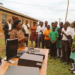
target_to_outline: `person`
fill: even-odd
[[[68,70],[73,71],[72,73],[75,74],[75,36],[74,34],[73,44],[72,45],[71,52],[70,59],[72,59],[72,68]]]
[[[50,42],[50,49],[51,47],[50,51],[51,49],[50,53],[51,57],[49,58],[51,59],[53,55],[54,59],[57,59],[55,58],[56,56],[56,51],[57,47],[56,49],[56,43],[58,39],[59,36],[57,31],[55,29],[56,27],[54,25],[52,31],[51,30],[49,34]]]
[[[52,31],[52,27],[55,25],[53,21],[51,24],[50,30],[51,29]]]
[[[3,28],[5,37],[5,43],[6,45],[6,40],[10,38],[10,33],[12,30],[12,28],[11,19],[8,19],[8,22],[5,23]]]
[[[47,30],[45,30],[44,35],[45,36],[44,39],[45,40],[44,44],[47,49],[51,48],[49,46],[50,43],[49,38],[49,36],[48,38],[49,33],[51,30],[50,29],[50,25],[47,25]]]
[[[67,29],[70,30],[71,30],[70,24],[67,20],[65,23],[67,25]]]
[[[37,43],[36,38],[37,37],[36,32],[36,22],[33,22],[33,27],[31,28],[31,32],[30,39],[32,47],[33,45],[33,41],[35,41],[35,47],[37,47]]]
[[[64,23],[67,25],[67,29],[70,33],[69,41],[68,50],[68,58],[69,56],[70,57],[70,55],[71,51],[71,47],[72,41],[71,43],[72,39],[72,34],[73,28],[70,27],[70,23],[67,21]],[[71,58],[69,58],[69,63],[70,61],[70,59]]]
[[[69,63],[69,58],[68,53],[69,53],[68,49],[69,45],[68,47],[69,44],[70,32],[68,29],[66,24],[64,24],[64,29],[63,29],[61,34],[62,36],[62,43],[61,41],[62,47],[62,59],[63,57],[62,62],[65,62],[65,65],[68,65]]]
[[[58,31],[59,36],[56,47],[57,47],[57,55],[58,59],[60,56],[62,60],[62,56],[61,43],[61,33],[63,26],[63,22],[60,22],[60,28],[56,31]]]
[[[71,26],[72,29],[74,27],[74,23],[72,21]]]
[[[28,38],[29,36],[29,31],[30,27],[28,23],[28,20],[26,20],[26,23],[21,26],[24,28],[24,29],[26,33],[25,36],[26,37]],[[28,40],[25,41],[26,45],[27,47],[28,45]]]
[[[56,26],[55,30],[57,31],[59,28],[57,25],[58,23],[59,22],[55,21],[55,28]]]
[[[37,34],[37,47],[40,48],[40,45],[43,32],[43,22],[41,22],[41,23],[37,28],[36,30]]]
[[[73,25],[74,29],[72,33],[74,34],[72,34],[73,40],[71,48],[71,52],[70,57],[72,64],[72,68],[68,70],[73,71],[72,73],[75,74],[75,24]]]
[[[40,20],[39,23],[37,26],[40,26],[41,22]]]
[[[47,27],[48,23],[49,22],[45,21],[45,27],[44,25],[42,31],[43,29],[42,39],[42,48],[44,48],[44,33],[46,29],[47,31]]]
[[[13,25],[14,29],[10,32],[10,39],[13,39],[18,38],[18,49],[20,47],[24,47],[24,43],[26,39],[27,41],[27,39],[24,35],[24,34],[21,29],[22,28],[22,24],[20,20],[16,20],[14,23],[14,27]]]

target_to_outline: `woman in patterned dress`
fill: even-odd
[[[20,20],[16,20],[14,23],[14,27],[13,25],[14,28],[10,34],[10,39],[13,39],[18,38],[18,47],[23,47],[25,42],[25,40],[27,40],[26,36],[25,38],[24,35],[24,34],[21,29],[22,24]]]
[[[33,47],[33,41],[35,41],[35,48],[36,46],[36,22],[33,22],[33,27],[31,29],[31,33],[30,38],[31,44]]]

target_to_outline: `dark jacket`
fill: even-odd
[[[9,28],[8,23],[5,23],[3,27],[4,33],[5,35],[9,35],[8,34],[9,30],[8,32]]]

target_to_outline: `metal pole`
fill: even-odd
[[[59,18],[59,25],[60,27],[60,22],[61,18]]]
[[[66,14],[65,21],[67,20],[68,11],[69,5],[69,0],[68,1],[68,2]]]

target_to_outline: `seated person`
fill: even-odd
[[[24,34],[21,29],[22,28],[22,24],[20,20],[16,20],[14,23],[13,28],[15,28],[11,31],[10,35],[10,39],[13,39],[18,38],[18,48],[21,47],[23,47],[25,42],[25,40],[27,40],[26,36],[25,38],[24,35]]]

